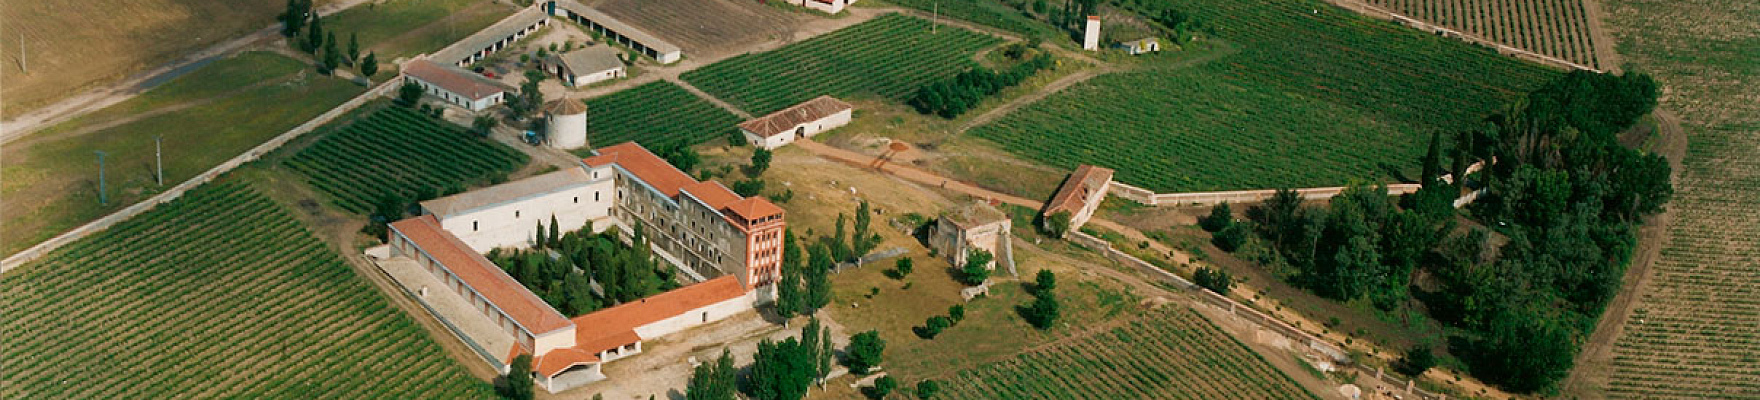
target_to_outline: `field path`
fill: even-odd
[[[1081,71],[1061,78],[1032,93],[1018,97],[1000,106],[991,109],[964,123],[954,133],[961,134],[974,127],[989,123],[1027,105],[1034,103],[1059,91],[1102,74],[1115,72],[1119,70],[1111,66],[1103,66],[1099,68]]]
[[[1036,209],[1043,208],[1044,202],[1002,193],[982,188],[975,185],[945,177],[920,169],[896,163],[886,163],[876,157],[834,147],[806,139],[794,141],[794,146],[815,154],[819,157],[881,172],[922,184],[933,186],[982,198],[989,199]]]
[[[84,114],[111,106],[132,98],[158,85],[199,68],[208,63],[236,53],[254,45],[274,41],[280,38],[279,24],[273,24],[248,35],[220,43],[190,54],[179,60],[134,75],[121,81],[91,89],[21,115],[10,121],[0,122],[0,144],[7,143],[49,126],[61,123]],[[369,0],[340,0],[316,9],[320,15],[328,15],[345,10]]]
[[[698,97],[707,101],[740,117],[749,120],[754,118],[753,115],[723,100],[709,94],[678,78],[676,74],[675,75],[663,76],[662,79],[673,83]]]

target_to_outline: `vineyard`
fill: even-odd
[[[1159,311],[1149,311],[1144,318],[1134,320],[1123,326],[1018,355],[1012,359],[961,371],[949,383],[944,398],[969,399],[1031,398],[1036,399],[1201,399],[1224,398],[1257,399],[1316,399],[1287,376],[1276,370],[1257,355],[1191,309],[1169,307]]]
[[[1677,191],[1669,209],[1676,213],[1668,236],[1650,267],[1647,285],[1638,287],[1630,312],[1612,343],[1605,394],[1576,396],[1628,399],[1760,399],[1760,303],[1760,199],[1760,167],[1753,152],[1760,147],[1760,102],[1755,101],[1752,83],[1760,78],[1760,52],[1734,51],[1724,46],[1743,40],[1753,44],[1751,32],[1760,32],[1760,9],[1749,3],[1724,1],[1692,2],[1610,1],[1608,23],[1623,45],[1620,56],[1669,86],[1660,107],[1678,114],[1684,135],[1690,138],[1675,187]]]
[[[950,26],[942,26],[931,32],[932,23],[928,20],[897,14],[888,14],[860,24],[767,52],[745,54],[685,73],[681,77],[691,84],[748,112],[758,115],[770,113],[822,95],[845,97],[866,95],[902,100],[927,83],[950,77],[976,64],[973,57],[977,51],[1000,43],[1002,39]]]
[[[1036,20],[1024,14],[1021,7],[1027,7],[1028,1],[1010,1],[1013,5],[993,0],[943,1],[931,0],[885,0],[890,3],[927,12],[939,14],[944,18],[952,18],[976,23],[1027,36],[1050,38],[1058,36],[1061,32],[1050,24]],[[1063,3],[1056,3],[1052,8],[1060,8]]]
[[[633,141],[651,149],[660,149],[673,144],[692,145],[727,137],[737,131],[737,124],[741,121],[738,116],[690,93],[676,84],[662,80],[623,90],[604,96],[587,100],[588,107],[589,143],[593,148]]]
[[[803,16],[777,7],[771,7],[759,2],[730,0],[606,0],[593,5],[594,8],[612,17],[656,34],[682,47],[685,53],[697,57],[710,53],[728,51],[767,40],[779,33],[790,32],[804,20]]]
[[[524,166],[528,158],[524,154],[491,141],[477,137],[461,128],[400,107],[387,107],[329,134],[285,161],[285,165],[303,175],[314,188],[330,196],[338,207],[355,212],[365,212],[385,196],[396,196],[406,201],[418,199],[423,194],[442,194],[462,191],[468,185],[488,183]]]
[[[216,183],[68,246],[0,278],[4,334],[0,336],[0,358],[8,361],[0,371],[0,398],[448,398],[487,397],[487,386],[467,375],[415,323],[391,305],[285,209],[241,183]]]
[[[1017,154],[1065,169],[1085,162],[1119,169],[1119,180],[1162,192],[1343,185],[1355,179],[1389,181],[1414,165],[1432,130],[1474,129],[1486,115],[1557,74],[1542,67],[1506,57],[1455,40],[1436,37],[1383,22],[1376,22],[1315,1],[1263,1],[1179,0],[1172,7],[1191,12],[1212,23],[1221,38],[1240,48],[1240,52],[1208,63],[1176,69],[1162,68],[1100,77],[1060,92],[970,132]]]
[[[1369,4],[1414,18],[1511,46],[1596,68],[1602,68],[1597,61],[1590,26],[1591,22],[1584,3],[1591,0],[1532,0],[1516,1],[1494,0],[1366,0]]]

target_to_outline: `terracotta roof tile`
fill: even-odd
[[[552,350],[537,358],[533,362],[533,371],[545,377],[552,377],[568,368],[576,365],[597,363],[601,361],[594,352],[590,352],[575,348],[560,348]]]
[[[725,209],[745,219],[750,220],[781,214],[783,213],[783,209],[760,197],[751,197],[730,203]]]
[[[735,276],[729,275],[676,289],[573,318],[576,329],[576,339],[577,347],[588,349],[614,343],[621,345],[629,343],[629,339],[635,338],[634,330],[638,327],[676,316],[695,309],[744,295],[746,290]]]
[[[708,205],[711,209],[720,210],[724,208],[729,204],[737,201],[741,199],[739,195],[717,182],[711,181],[704,181],[684,186],[681,190],[688,193],[699,200]]]
[[[489,97],[495,94],[513,90],[498,83],[466,70],[447,65],[443,65],[424,59],[417,59],[406,64],[402,72],[407,75],[438,86],[446,90],[459,95],[469,97],[473,100],[478,100]]]
[[[536,336],[569,327],[570,321],[480,254],[476,252],[455,236],[441,228],[434,215],[424,215],[391,223],[391,228],[411,241],[496,307],[502,310],[519,325]]]
[[[742,123],[738,126],[742,129],[763,137],[770,137],[790,131],[800,124],[818,120],[837,113],[854,108],[848,103],[829,96],[821,96],[816,98],[774,113]]]
[[[640,145],[634,142],[626,142],[594,150],[597,155],[583,159],[587,165],[595,167],[615,163],[621,167],[668,197],[676,197],[680,189],[697,181]]]
[[[1047,204],[1044,215],[1050,215],[1060,211],[1067,211],[1075,213],[1082,209],[1086,198],[1094,191],[1109,182],[1115,171],[1111,169],[1084,164],[1079,166],[1062,185]]]
[[[543,109],[544,113],[559,115],[572,115],[586,113],[588,110],[588,106],[580,100],[564,98],[550,101],[546,103]]]

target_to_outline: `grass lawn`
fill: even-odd
[[[154,183],[154,136],[163,135],[165,187],[186,180],[361,93],[365,89],[349,82],[313,74],[304,64],[276,54],[252,52],[216,62],[133,99],[92,114],[45,129],[8,145],[3,154],[6,163],[0,169],[8,179],[0,184],[6,230],[0,234],[0,252],[13,253],[107,213],[147,198],[164,188]],[[108,205],[98,205],[96,151],[106,151],[106,178]]]
[[[6,360],[22,360],[0,372],[0,397],[15,398],[485,398],[491,395],[487,383],[474,379],[413,321],[358,275],[290,209],[269,199],[244,180],[223,178],[158,208],[53,252],[45,258],[0,277],[5,332],[32,332],[0,336],[0,347]]]
[[[336,33],[340,45],[345,47],[350,33],[356,34],[365,54],[368,50],[377,51],[383,66],[396,58],[433,52],[474,33],[513,13],[516,9],[505,4],[478,0],[389,0],[377,5],[370,2],[333,15],[324,19],[324,28]]]
[[[1340,185],[1356,180],[1389,181],[1403,178],[1427,144],[1429,132],[1472,129],[1478,120],[1557,72],[1451,40],[1364,18],[1316,1],[1275,2],[1259,1],[1181,0],[1166,6],[1200,16],[1218,31],[1215,35],[1240,52],[1195,65],[1179,62],[1180,57],[1165,53],[1147,57],[1173,57],[1166,63],[1145,63],[1140,71],[1099,77],[969,132],[1024,157],[1065,169],[1086,162],[1119,169],[1119,180],[1160,191],[1192,191]]]

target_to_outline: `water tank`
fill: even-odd
[[[563,149],[573,149],[587,146],[587,107],[582,101],[571,99],[561,99],[547,103],[543,110],[546,118],[546,134],[551,146]]]

